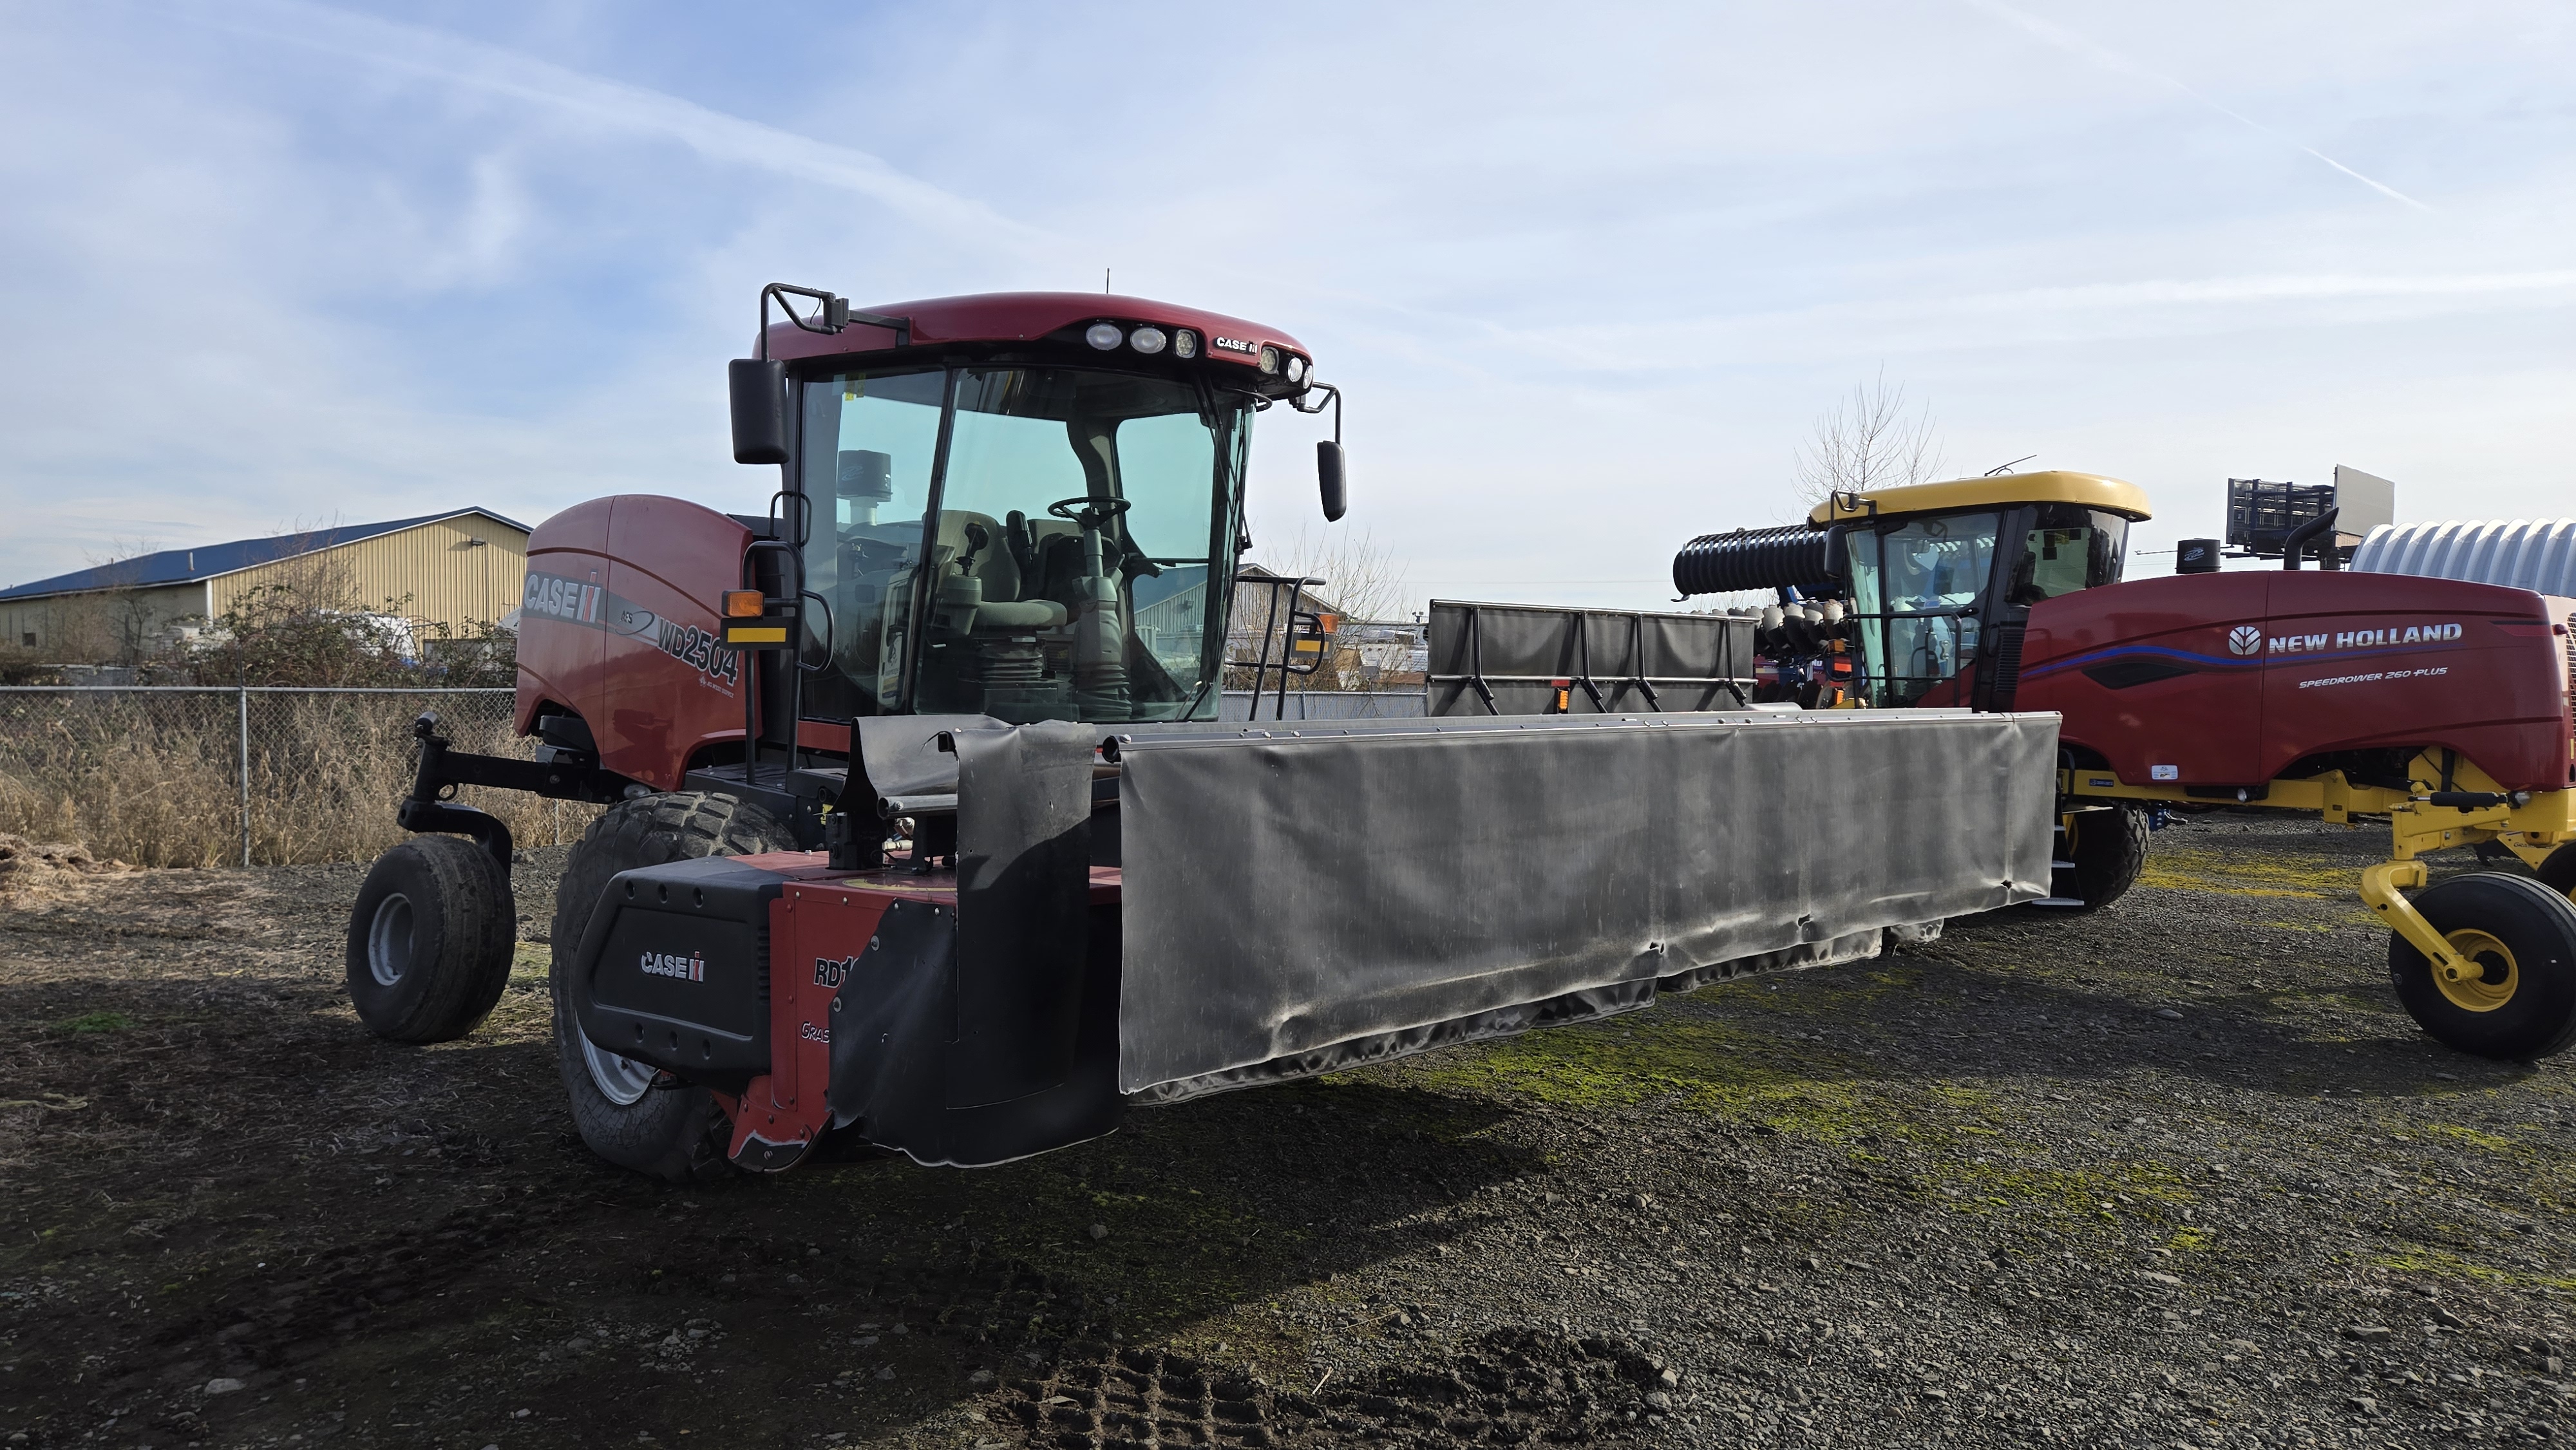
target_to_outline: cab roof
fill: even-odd
[[[2152,517],[2147,494],[2136,485],[2106,476],[2062,470],[2044,470],[1835,494],[1811,510],[1810,525],[1820,527],[1849,520],[2038,503],[2064,503],[2108,511],[2138,522]]]
[[[1011,292],[916,300],[853,309],[857,312],[909,321],[909,348],[901,350],[895,329],[855,321],[837,334],[806,331],[790,321],[773,322],[768,329],[769,357],[791,361],[847,354],[932,348],[946,345],[1036,343],[1104,321],[1130,328],[1147,322],[1169,331],[1186,328],[1199,334],[1199,361],[1245,371],[1237,386],[1282,381],[1257,370],[1261,348],[1270,347],[1313,363],[1312,354],[1302,343],[1280,329],[1223,314],[1144,298],[1103,293]]]

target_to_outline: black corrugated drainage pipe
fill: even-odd
[[[1674,557],[1672,575],[1676,591],[1684,596],[1793,587],[1806,594],[1831,588],[1833,581],[1827,570],[1828,531],[1800,525],[1699,536],[1691,540]]]

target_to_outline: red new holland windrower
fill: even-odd
[[[667,497],[617,496],[568,508],[533,534],[519,657],[518,728],[542,742],[533,761],[457,753],[425,718],[406,840],[372,870],[351,918],[348,979],[361,1019],[386,1038],[433,1042],[468,1032],[497,998],[510,966],[509,838],[499,821],[450,800],[460,784],[607,803],[564,869],[551,939],[558,1057],[581,1135],[608,1160],[667,1178],[725,1166],[774,1171],[847,1143],[959,1166],[1000,1162],[1109,1132],[1128,1109],[1626,1010],[1711,978],[1874,956],[1888,940],[2047,892],[2057,722],[2043,713],[1706,711],[1748,681],[1718,680],[1647,712],[1574,718],[1231,725],[1217,720],[1253,420],[1276,403],[1336,419],[1317,455],[1326,516],[1343,512],[1338,399],[1295,338],[1252,322],[1134,298],[1072,294],[973,296],[854,311],[838,296],[779,285],[763,290],[758,356],[731,364],[735,458],[783,469],[766,516],[730,516]],[[1750,659],[1751,622],[1705,618],[1663,626],[1708,660]]]
[[[2390,857],[2362,872],[2360,896],[2390,928],[2389,972],[2399,1000],[2427,1031],[2461,1050],[2516,1060],[2550,1055],[2576,1038],[2576,732],[2571,690],[2576,600],[2481,582],[2343,570],[2330,495],[2246,540],[2256,554],[2283,559],[2284,569],[2122,580],[2128,524],[2149,515],[2143,490],[2099,475],[2051,470],[1837,494],[1815,507],[1808,526],[1701,536],[1679,551],[1672,574],[1682,594],[1777,588],[1756,638],[1768,689],[1848,706],[2053,711],[2060,719],[2060,860],[2048,906],[2082,910],[2110,905],[2140,874],[2152,811],[2293,810],[2343,824],[2379,817],[2391,828]],[[2429,884],[2426,853],[2455,849],[2522,861],[2532,874],[2480,870]],[[1444,655],[1441,613],[1434,613],[1434,660]],[[2297,567],[2313,548],[2323,569]]]

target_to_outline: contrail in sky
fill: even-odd
[[[1968,5],[2067,52],[2077,55],[2116,72],[2171,88],[2218,113],[2294,147],[2338,171],[2407,206],[2429,213],[2434,209],[2276,129],[2255,120],[2204,95],[2178,79],[2147,68],[2051,22],[2029,14],[1999,0],[1963,0]]]
[[[941,235],[1036,251],[1046,240],[1042,232],[909,174],[867,151],[800,135],[716,110],[658,91],[603,78],[476,40],[297,0],[251,0],[215,8],[184,6],[182,12],[213,26],[332,52],[393,71],[535,103],[600,128],[673,141],[711,161],[751,167],[868,197]]]

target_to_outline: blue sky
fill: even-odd
[[[1300,336],[1348,394],[1355,530],[1403,562],[1410,594],[1653,605],[1674,546],[1697,531],[1786,520],[1796,451],[1817,411],[1880,370],[1930,407],[1955,473],[2019,458],[2131,478],[2159,501],[2139,548],[2215,531],[2226,476],[2324,481],[2340,462],[2396,479],[2401,519],[2576,515],[2576,6],[2537,4],[2003,4],[1215,6],[94,3],[0,7],[0,584],[76,568],[137,543],[172,546],[476,502],[531,520],[599,492],[649,491],[757,509],[772,476],[726,459],[721,363],[746,347],[757,285],[792,279],[871,301],[1014,288],[1116,288],[1263,319]],[[1254,533],[1273,542],[1315,527],[1309,421],[1274,409],[1256,437]]]

